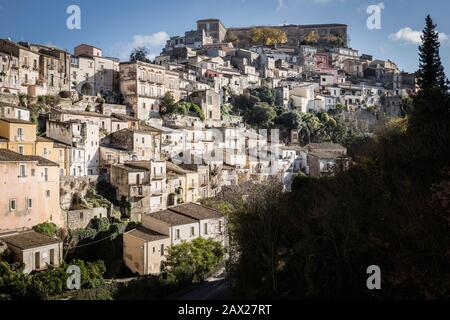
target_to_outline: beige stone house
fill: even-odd
[[[0,52],[14,57],[18,63],[17,65],[11,65],[9,71],[18,76],[17,82],[16,84],[15,78],[13,85],[8,89],[12,94],[18,87],[19,93],[26,94],[34,87],[39,86],[39,53],[35,52],[24,45],[0,38]],[[42,91],[44,89],[40,86]]]
[[[135,153],[137,157],[134,161],[149,161],[153,159],[159,159],[161,155],[161,132],[155,129],[153,130],[124,129],[119,131],[115,132],[110,135],[110,140],[109,147],[131,151]]]
[[[181,203],[190,202],[196,202],[200,197],[199,190],[200,192],[199,183],[199,176],[198,172],[187,170],[171,162],[166,162],[167,174],[173,179],[179,179],[178,187],[174,190],[168,190],[169,194],[169,200],[170,200],[171,196],[174,196],[181,201],[170,201],[169,202],[169,205],[173,205]]]
[[[347,155],[347,149],[339,144],[327,143],[313,143],[306,146],[303,151],[299,152],[302,158],[302,165],[308,175],[315,177],[321,177],[333,175],[338,167],[345,169],[349,167],[350,159]]]
[[[3,52],[0,49],[0,93],[5,93],[18,94],[20,90],[19,79],[19,59],[18,55],[14,55],[10,53]]]
[[[120,64],[120,90],[125,100],[125,103],[130,106],[136,117],[143,121],[147,121],[153,117],[159,117],[159,106],[161,100],[168,91],[173,94],[175,101],[180,101],[180,82],[178,72],[166,70],[165,67],[138,61],[136,62],[126,62]]]
[[[56,95],[62,91],[70,91],[70,71],[71,63],[70,61],[71,57],[68,52],[57,48],[36,44],[32,44],[28,47],[35,52],[39,52],[39,84],[43,85],[47,94]]]
[[[129,204],[129,211],[128,213],[133,221],[141,221],[141,216],[146,213],[150,212],[150,173],[148,168],[134,166],[130,164],[119,164],[110,166],[110,184],[116,188],[116,197],[118,201],[127,201]]]
[[[41,271],[46,269],[50,266],[57,267],[63,262],[63,242],[58,239],[49,237],[33,231],[27,231],[20,233],[10,234],[3,237],[0,234],[0,240],[6,243],[11,252],[11,256],[14,261],[22,263],[25,265],[24,273],[28,274],[35,271]]]
[[[70,78],[72,89],[77,91],[79,94],[91,96],[95,95],[95,62],[93,58],[89,56],[83,56],[75,56],[71,58],[71,76]]]
[[[108,100],[115,100],[119,90],[119,59],[107,57],[103,57],[103,51],[99,48],[85,44],[81,44],[74,48],[74,54],[75,60],[73,60],[74,65],[78,66],[78,70],[81,74],[72,74],[72,77],[75,75],[88,78],[88,80],[83,81],[85,86],[85,93],[83,93],[83,87],[77,87],[80,93],[85,94],[90,94],[94,95],[101,94]],[[72,78],[72,82],[77,81],[77,85],[80,83],[74,78]],[[85,63],[87,63],[89,67],[87,70]],[[92,73],[92,66],[93,68],[93,76]]]
[[[213,239],[225,245],[227,244],[226,238],[225,221],[224,217],[216,210],[193,203],[189,203],[183,205],[177,206],[161,211],[143,216],[142,221],[142,226],[124,235],[124,262],[132,271],[141,275],[156,274],[160,273],[161,262],[164,261],[166,251],[170,246],[175,245],[201,237],[208,239]]]
[[[60,183],[59,166],[55,163],[38,156],[28,156],[4,149],[0,149],[0,184],[2,187],[2,195],[0,198],[0,232],[16,231],[29,229],[38,224],[46,222],[52,222],[62,227],[64,224],[59,201],[60,197]]]
[[[169,236],[160,234],[157,232],[142,227],[136,229],[124,234],[123,239],[124,261],[125,263],[131,271],[142,276],[154,274],[159,274],[161,269],[161,262],[164,261],[166,249],[170,246],[170,240]]]
[[[206,90],[201,90],[193,92],[191,96],[191,102],[197,104],[202,108],[206,121],[221,121],[221,102],[220,95],[212,89],[208,89]]]

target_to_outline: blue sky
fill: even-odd
[[[365,11],[369,5],[380,4],[381,0],[368,1],[362,0],[145,0],[0,0],[0,37],[53,45],[72,51],[74,46],[80,43],[88,43],[104,49],[104,55],[126,58],[132,47],[139,45],[146,45],[153,54],[158,54],[168,36],[182,34],[185,30],[195,29],[195,21],[202,18],[220,18],[226,26],[277,25],[285,23],[299,24],[322,23],[348,23],[352,47],[381,59],[389,58],[398,63],[401,68],[407,71],[415,71],[418,63],[417,52],[418,33],[423,27],[425,15],[430,13],[439,27],[442,37],[441,54],[447,71],[450,75],[450,20],[448,16],[450,5],[449,0],[384,0],[382,13],[380,30],[369,30],[366,25],[368,15]],[[66,7],[75,4],[81,8],[81,30],[68,30],[65,25],[67,20]]]

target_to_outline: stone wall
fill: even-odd
[[[61,177],[60,184],[60,198],[61,208],[66,211],[70,209],[70,206],[74,195],[79,194],[83,199],[86,195],[86,194],[90,188],[95,188],[98,181],[98,176],[80,177],[70,177],[64,176],[66,177]]]
[[[70,230],[79,229],[83,229],[87,227],[92,219],[97,218],[108,218],[108,208],[92,208],[94,209],[76,210],[67,212],[67,226]]]
[[[307,34],[314,32],[319,35],[322,39],[326,39],[328,36],[333,35],[341,37],[344,42],[344,47],[347,47],[348,43],[347,30],[347,25],[341,24],[319,24],[317,25],[294,25],[272,26],[261,26],[238,28],[228,28],[227,33],[227,39],[237,41],[237,44],[242,47],[250,47],[253,29],[264,28],[270,28],[279,29],[286,33],[288,40],[288,45],[293,46],[299,45],[304,39]]]
[[[0,93],[0,102],[9,104],[18,105],[19,103],[19,96],[17,95],[4,93]]]

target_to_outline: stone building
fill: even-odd
[[[20,92],[19,75],[19,57],[13,52],[2,52],[0,49],[0,93],[6,93],[17,94]],[[0,41],[0,45],[2,44]]]
[[[125,150],[132,152],[136,155],[135,161],[148,161],[161,158],[161,132],[156,129],[148,130],[128,129],[124,129],[113,133],[109,136],[110,142],[109,147]]]
[[[221,102],[220,95],[213,90],[209,89],[207,90],[201,90],[193,92],[190,98],[191,102],[197,104],[201,107],[205,117],[205,121],[221,121]]]
[[[124,234],[124,262],[132,271],[140,275],[160,274],[161,263],[165,260],[166,251],[170,246],[179,244],[186,241],[191,241],[200,237],[217,241],[223,245],[227,245],[226,232],[226,223],[225,219],[221,213],[214,209],[192,203],[182,205],[173,207],[167,210],[161,211],[143,216],[141,227]]]
[[[201,20],[197,20],[197,31],[198,33],[203,32],[208,36],[212,37],[214,39],[214,43],[223,43],[225,39],[227,31],[227,30],[223,23],[218,19],[205,19]]]
[[[70,77],[71,57],[68,52],[57,48],[36,44],[30,44],[29,48],[35,52],[39,52],[39,78],[40,84],[44,86],[46,93],[50,95],[56,95],[63,91],[70,91]],[[38,95],[37,91],[34,95]]]
[[[72,78],[71,83],[76,82],[76,88],[79,93],[86,95],[96,95],[100,94],[105,97],[107,101],[113,103],[117,101],[119,93],[119,58],[104,57],[102,49],[86,44],[81,44],[74,48],[74,58],[72,59],[72,63],[75,67],[76,74],[72,73]]]
[[[71,155],[69,169],[69,175],[77,176],[94,175],[99,175],[99,146],[100,142],[99,133],[99,128],[97,124],[90,122],[82,122],[79,120],[73,120],[65,122],[49,120],[47,122],[46,135],[47,137],[71,147]]]
[[[18,93],[27,94],[32,93],[38,86],[43,93],[45,93],[43,85],[39,81],[39,71],[40,55],[26,46],[18,43],[3,39],[0,39],[0,52],[2,52],[3,56],[7,55],[10,57],[15,57],[9,59],[11,63],[9,69],[5,72],[10,74],[10,88],[6,88],[12,93],[18,88]],[[18,76],[17,83],[11,84],[11,76]],[[18,62],[18,64],[14,64],[14,62]]]
[[[38,224],[46,222],[52,222],[63,228],[64,224],[59,201],[60,185],[59,165],[55,163],[38,156],[30,156],[24,155],[5,149],[0,149],[0,184],[3,188],[0,200],[0,232],[24,230],[29,229]]]
[[[49,267],[59,267],[63,262],[63,242],[59,239],[55,238],[51,238],[45,235],[32,231],[28,231],[26,232],[9,234],[4,237],[0,235],[0,240],[4,241],[11,252],[11,258],[16,262],[23,263],[25,266],[24,273],[28,274],[35,271],[41,271],[46,269]]]
[[[76,90],[79,94],[91,96],[95,95],[95,63],[94,59],[88,56],[74,56],[71,60],[71,85],[72,90]]]
[[[334,36],[340,39],[343,46],[346,47],[348,40],[347,31],[348,27],[344,24],[315,24],[313,25],[293,25],[271,26],[260,26],[237,28],[228,28],[227,31],[226,39],[237,43],[242,47],[250,47],[251,43],[252,33],[254,29],[266,28],[268,27],[278,29],[285,32],[288,40],[287,45],[292,46],[297,46],[303,43],[307,35],[313,33],[317,34],[319,37],[319,44],[325,45],[330,43],[330,36]]]
[[[141,221],[141,217],[142,215],[150,212],[150,174],[149,169],[128,164],[121,165],[112,165],[110,168],[110,184],[116,188],[116,197],[118,201],[129,203],[128,212],[122,212],[126,214],[134,221]]]
[[[131,109],[136,117],[143,121],[148,121],[150,118],[159,117],[159,106],[161,100],[167,92],[171,92],[176,102],[180,100],[180,82],[178,72],[166,70],[164,67],[157,65],[138,61],[136,62],[126,62],[120,64],[120,90],[123,96],[125,102]]]

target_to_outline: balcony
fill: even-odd
[[[167,177],[163,174],[158,174],[160,175],[152,175],[151,178],[152,181],[158,181],[163,180]]]
[[[142,198],[148,195],[148,193],[147,188],[146,188],[142,186],[131,186],[130,189],[130,197]]]
[[[18,135],[16,136],[15,137],[15,141],[18,142],[23,142],[24,140],[24,135]]]
[[[153,190],[151,193],[151,197],[160,197],[164,195],[164,191],[162,190]]]

